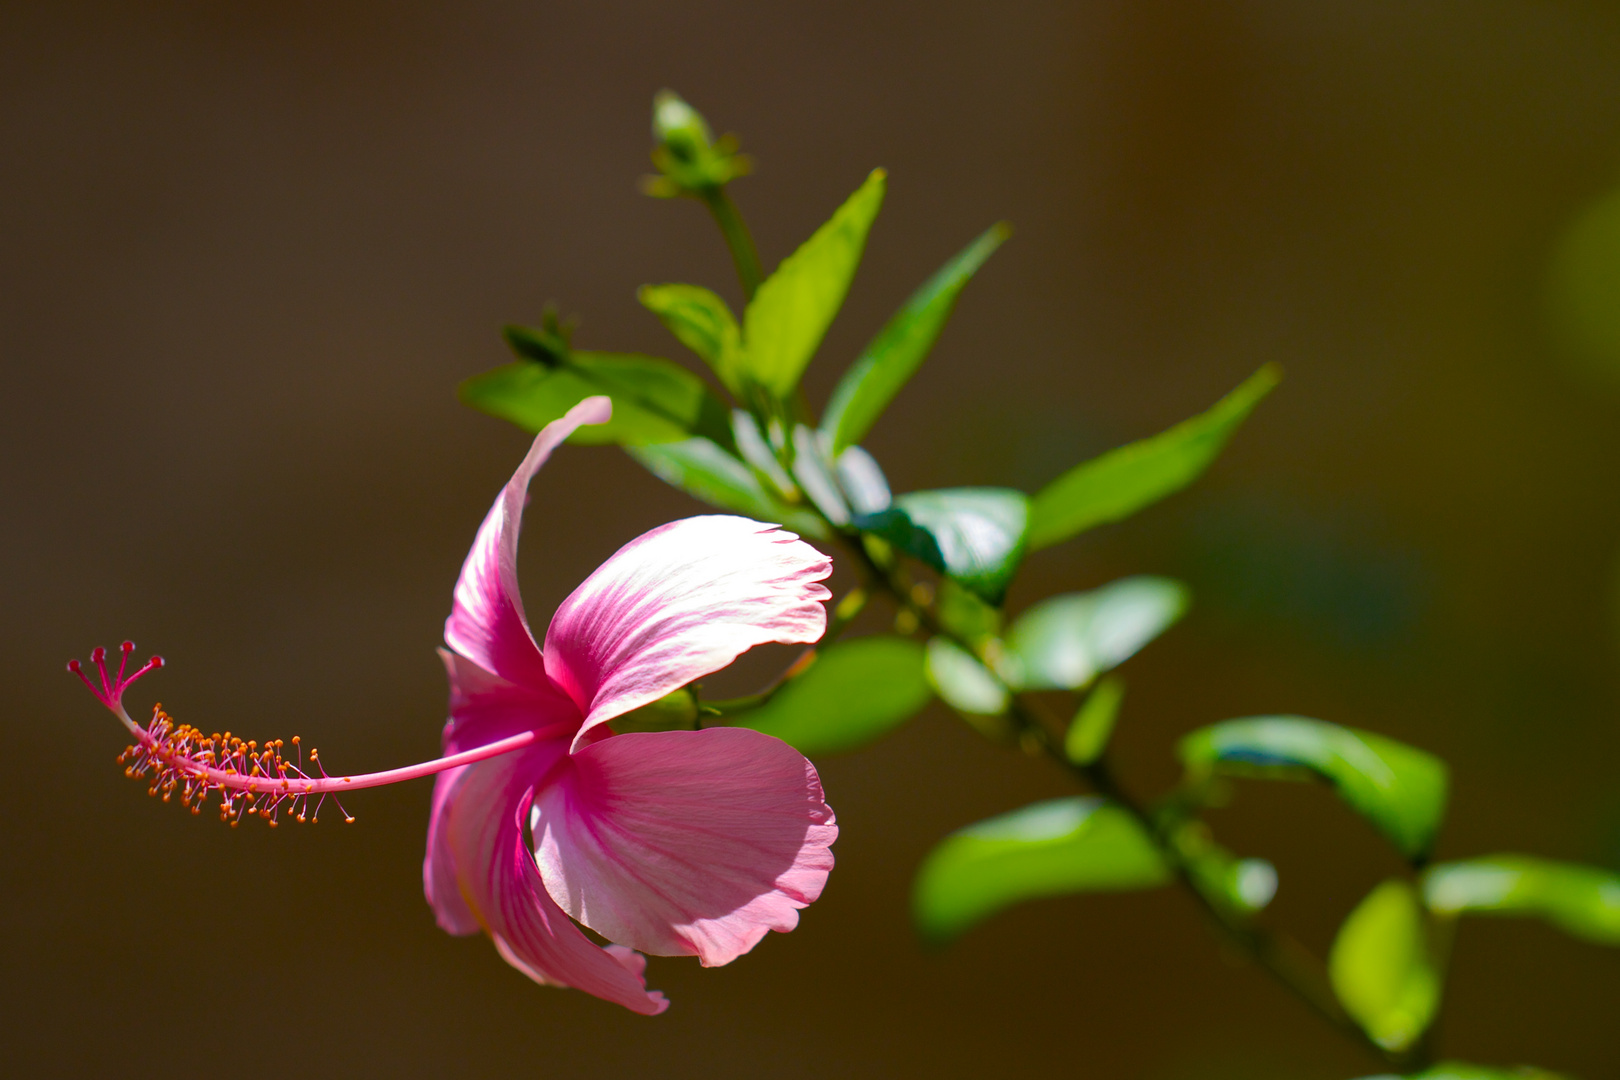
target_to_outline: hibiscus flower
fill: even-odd
[[[244,818],[314,820],[328,797],[436,774],[424,867],[425,892],[441,926],[455,935],[487,931],[503,958],[541,984],[574,987],[650,1016],[668,1008],[665,996],[644,986],[645,954],[697,956],[705,966],[725,964],[748,951],[770,930],[788,932],[821,892],[832,866],[837,827],[812,764],[781,740],[740,728],[614,733],[608,722],[727,665],[757,643],[815,643],[825,631],[829,559],[787,532],[735,516],[700,516],[655,528],[618,551],[563,602],[550,623],[542,652],[530,633],[515,580],[516,545],[528,483],[555,447],[581,425],[610,419],[609,398],[589,398],[543,430],[484,520],[458,580],[441,652],[452,684],[442,758],[377,773],[333,777],[301,740],[254,742],[177,723],[158,705],[143,727],[122,704],[127,688],[165,663],[160,656],[129,672],[134,645],[124,641],[117,672],[109,675],[104,648],[90,654],[100,678],[94,682],[76,660],[68,665],[134,738],[122,757],[128,775],[149,781],[149,793],[199,811],[216,794],[220,818],[235,827]],[[580,924],[612,943],[594,944]]]
[[[560,605],[538,647],[525,616],[514,573],[517,540],[528,483],[556,446],[581,425],[609,419],[609,399],[591,397],[543,430],[486,517],[460,574],[442,652],[452,687],[443,747],[447,756],[528,734],[524,748],[443,772],[436,779],[424,869],[425,892],[442,928],[459,935],[487,931],[505,960],[540,983],[574,987],[648,1015],[667,1009],[665,996],[644,986],[645,955],[696,955],[705,966],[724,965],[752,948],[768,930],[788,932],[825,887],[837,830],[813,764],[780,740],[743,728],[614,733],[608,722],[723,667],[758,643],[814,643],[825,631],[829,559],[788,532],[736,516],[699,516],[655,528],[619,550]],[[587,937],[580,924],[613,943],[601,948]]]

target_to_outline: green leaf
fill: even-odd
[[[1093,591],[1055,596],[1032,607],[1013,624],[1007,637],[1010,672],[1019,689],[1081,689],[1098,675],[1125,661],[1183,616],[1189,602],[1189,591],[1183,584],[1164,577],[1137,576],[1118,580]]]
[[[879,168],[799,249],[782,262],[774,273],[762,283],[743,314],[747,375],[781,399],[791,394],[843,301],[860,260],[868,232],[883,200],[886,173]]]
[[[1450,916],[1464,913],[1540,917],[1575,936],[1604,945],[1620,945],[1620,876],[1597,868],[1513,854],[1503,854],[1435,865],[1424,873],[1422,884],[1425,901],[1432,912]]]
[[[936,616],[943,627],[958,638],[979,648],[1000,633],[1003,613],[1000,609],[989,604],[978,596],[946,577],[940,582],[935,599]]]
[[[899,550],[926,563],[991,604],[999,606],[1025,552],[1029,502],[1022,492],[1003,488],[962,488],[908,493],[895,498],[889,509],[855,519],[856,526],[880,537]]]
[[[1060,542],[1098,525],[1120,520],[1188,485],[1208,467],[1243,420],[1280,379],[1280,369],[1268,363],[1209,410],[1155,436],[1116,449],[1071,469],[1038,492],[1032,499],[1030,545],[1037,550]]]
[[[615,718],[611,722],[612,730],[617,733],[638,732],[650,732],[693,729],[699,716],[697,702],[691,690],[683,687],[672,692],[654,701]]]
[[[741,332],[729,308],[717,294],[699,286],[680,284],[644,285],[637,294],[641,303],[656,315],[675,336],[709,365],[727,389],[739,397],[743,397]]]
[[[1278,880],[1276,869],[1268,860],[1257,858],[1241,858],[1210,840],[1201,824],[1185,828],[1176,843],[1184,866],[1200,894],[1229,913],[1246,918],[1263,910],[1275,896]],[[1186,833],[1201,831],[1205,834],[1190,842]]]
[[[795,532],[818,539],[828,539],[826,528],[817,516],[802,509],[787,506],[767,491],[756,474],[740,461],[707,438],[691,438],[684,441],[626,447],[628,453],[645,467],[668,483],[710,504],[769,523],[782,525]]]
[[[751,728],[782,739],[810,758],[858,749],[888,733],[919,712],[933,697],[924,669],[924,648],[919,642],[890,635],[875,635],[839,641],[816,652],[814,661],[757,708],[726,716],[725,723]]]
[[[1170,880],[1170,870],[1153,841],[1129,813],[1099,798],[1076,797],[1047,800],[970,826],[944,839],[923,862],[913,892],[914,923],[927,939],[943,943],[1004,908],[1023,901],[1084,892],[1130,890],[1157,886]]]
[[[1315,776],[1331,784],[1348,804],[1367,819],[1408,858],[1420,862],[1431,849],[1444,812],[1447,790],[1446,764],[1430,754],[1375,734],[1302,717],[1276,716],[1225,721],[1193,732],[1179,743],[1179,756],[1194,775],[1211,773],[1277,779],[1302,779]]]
[[[1440,975],[1431,950],[1425,915],[1411,886],[1404,881],[1391,879],[1378,886],[1351,912],[1339,931],[1329,955],[1329,972],[1333,989],[1349,1014],[1377,1044],[1389,1050],[1400,1051],[1412,1045],[1432,1023],[1440,1001]]]
[[[606,393],[613,401],[613,417],[607,424],[583,426],[570,437],[572,442],[590,444],[615,443],[634,445],[674,441],[701,434],[730,443],[726,409],[697,375],[668,360],[642,355],[575,351],[555,366],[523,359],[462,381],[457,392],[465,403],[535,433],[586,397]]]
[[[945,637],[933,637],[927,644],[926,673],[930,683],[941,698],[958,711],[971,715],[996,716],[1005,713],[1010,698],[1005,687],[978,659]]]
[[[990,228],[925,282],[872,340],[841,379],[828,402],[820,429],[830,434],[835,455],[862,438],[925,359],[952,312],[959,293],[976,271],[1012,232],[1005,221]]]
[[[1074,764],[1085,766],[1097,760],[1105,750],[1115,725],[1124,693],[1124,682],[1116,677],[1109,677],[1102,680],[1085,699],[1069,727],[1064,744],[1065,756]]]
[[[1565,1080],[1559,1075],[1526,1065],[1508,1069],[1488,1068],[1457,1062],[1446,1062],[1417,1073],[1408,1075],[1404,1080]],[[1403,1080],[1393,1074],[1379,1074],[1362,1080]]]

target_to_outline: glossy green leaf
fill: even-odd
[[[1560,1075],[1532,1067],[1522,1066],[1511,1068],[1488,1068],[1457,1062],[1446,1062],[1414,1074],[1408,1074],[1404,1080],[1565,1080]],[[1378,1074],[1361,1080],[1402,1080],[1404,1079],[1393,1074]]]
[[[1007,223],[999,223],[980,236],[923,284],[873,339],[842,378],[828,401],[821,428],[831,436],[834,455],[860,441],[925,359],[952,312],[959,293],[980,266],[1012,232]]]
[[[791,393],[841,306],[861,258],[867,234],[883,200],[886,173],[879,168],[825,223],[763,282],[744,312],[745,370],[750,378],[782,399]]]
[[[995,716],[1004,713],[1009,703],[1009,695],[1004,685],[975,657],[947,638],[934,636],[927,644],[926,673],[930,683],[942,699],[958,711],[972,715]]]
[[[1095,762],[1106,748],[1115,725],[1124,693],[1124,682],[1116,677],[1109,677],[1102,680],[1087,696],[1070,725],[1064,741],[1065,756],[1075,764],[1084,766]]]
[[[575,443],[636,445],[674,441],[700,434],[730,442],[725,408],[698,376],[673,362],[651,356],[572,351],[564,362],[552,366],[529,360],[519,360],[465,380],[458,388],[459,397],[467,404],[535,433],[586,397],[606,393],[613,401],[613,417],[607,424],[582,426],[570,439]]]
[[[990,603],[999,606],[1026,550],[1028,500],[1021,492],[1003,488],[960,488],[908,493],[895,498],[887,510],[857,518],[854,523],[864,531],[880,537],[899,550],[926,563]]]
[[[1280,379],[1280,369],[1268,363],[1206,412],[1152,437],[1118,448],[1075,467],[1039,491],[1032,499],[1030,541],[1033,550],[1050,546],[1098,525],[1120,520],[1188,485],[1208,467],[1243,420]]]
[[[1321,778],[1334,787],[1346,802],[1368,820],[1408,858],[1420,861],[1430,851],[1444,812],[1447,790],[1447,766],[1435,756],[1376,734],[1302,717],[1279,716],[1229,720],[1196,731],[1182,740],[1178,753],[1193,774],[1213,772],[1232,775],[1279,779]]]
[[[1138,576],[1121,579],[1094,590],[1052,597],[1033,606],[1013,623],[1007,636],[1008,672],[1020,689],[1081,689],[1099,674],[1119,665],[1172,625],[1185,613],[1191,595],[1183,584],[1163,577]]]
[[[644,285],[637,294],[641,303],[656,315],[675,336],[709,365],[727,389],[740,398],[744,396],[742,380],[742,342],[740,329],[724,300],[710,290],[699,286],[680,284]]]
[[[920,711],[933,697],[925,672],[924,647],[917,641],[886,634],[839,641],[816,652],[815,661],[757,708],[728,716],[725,723],[747,727],[780,738],[811,758],[858,749],[893,730]]]
[[[1388,1050],[1401,1051],[1414,1044],[1432,1022],[1440,1001],[1440,977],[1431,949],[1425,915],[1414,889],[1402,880],[1388,880],[1373,890],[1351,913],[1338,932],[1329,957],[1329,973],[1333,988],[1346,1011],[1374,1041]]]
[[[914,922],[925,937],[936,942],[948,941],[999,910],[1023,901],[1084,892],[1132,890],[1157,886],[1170,880],[1171,872],[1156,846],[1134,818],[1119,807],[1097,798],[1077,797],[1048,800],[968,826],[943,840],[922,863],[913,891]]]
[[[819,539],[827,539],[827,532],[819,517],[800,508],[789,507],[767,491],[758,476],[739,460],[707,438],[691,438],[684,441],[626,447],[627,451],[643,465],[666,482],[712,505],[768,523],[779,524],[797,533]]]
[[[1620,945],[1620,876],[1597,868],[1513,854],[1502,854],[1432,866],[1424,875],[1422,884],[1425,901],[1431,911],[1441,915],[1474,914],[1540,917],[1573,935],[1601,944]]]

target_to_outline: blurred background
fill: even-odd
[[[700,207],[642,197],[652,92],[673,86],[757,157],[759,172],[733,189],[771,266],[880,164],[891,192],[849,300],[807,381],[814,401],[913,286],[988,224],[1007,217],[1018,232],[972,284],[932,360],[867,440],[898,490],[984,482],[1035,488],[1077,460],[1190,416],[1270,359],[1288,373],[1203,483],[1133,519],[1033,557],[1011,604],[1137,572],[1176,574],[1194,587],[1194,614],[1128,666],[1122,770],[1141,791],[1171,782],[1174,738],[1221,717],[1291,711],[1381,731],[1447,757],[1456,791],[1441,858],[1512,848],[1620,867],[1620,641],[1620,11],[1575,2],[693,3],[0,3],[0,676],[3,686],[0,1038],[12,1075],[283,1075],[841,1077],[1033,1075],[1331,1080],[1379,1071],[1253,970],[1230,960],[1175,891],[1043,902],[1003,914],[939,956],[916,945],[906,917],[911,869],[936,839],[963,824],[1070,788],[1051,766],[989,745],[939,707],[869,751],[819,762],[842,827],[837,872],[800,927],[723,970],[654,958],[649,977],[675,1004],[658,1020],[527,982],[486,943],[440,933],[419,891],[427,782],[356,797],[354,826],[229,830],[148,799],[113,763],[125,740],[61,664],[129,636],[171,665],[131,697],[205,728],[311,741],[346,772],[389,767],[435,754],[446,692],[434,651],[465,547],[528,438],[455,402],[456,381],[505,361],[498,325],[537,319],[547,300],[582,318],[576,344],[688,358],[633,298],[639,283],[693,280],[738,300],[725,250]],[[1620,1074],[1612,1021],[1620,958],[1526,921],[1464,923],[1441,1038],[1445,1054],[1491,1063],[1529,1061],[1593,1078]],[[1215,824],[1231,847],[1278,862],[1277,916],[1316,948],[1396,859],[1323,788],[1248,784]],[[645,528],[700,509],[607,448],[563,450],[536,484],[521,572],[536,622],[602,559]]]

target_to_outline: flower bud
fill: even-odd
[[[699,156],[710,149],[713,139],[705,119],[676,93],[666,89],[658,92],[654,97],[653,134],[659,144],[679,160],[689,163],[696,161]]]
[[[748,157],[737,153],[737,140],[729,135],[715,140],[704,117],[673,91],[663,89],[654,98],[653,133],[657,143],[651,155],[661,175],[645,179],[643,186],[647,194],[666,198],[684,195],[703,195],[752,170]]]

